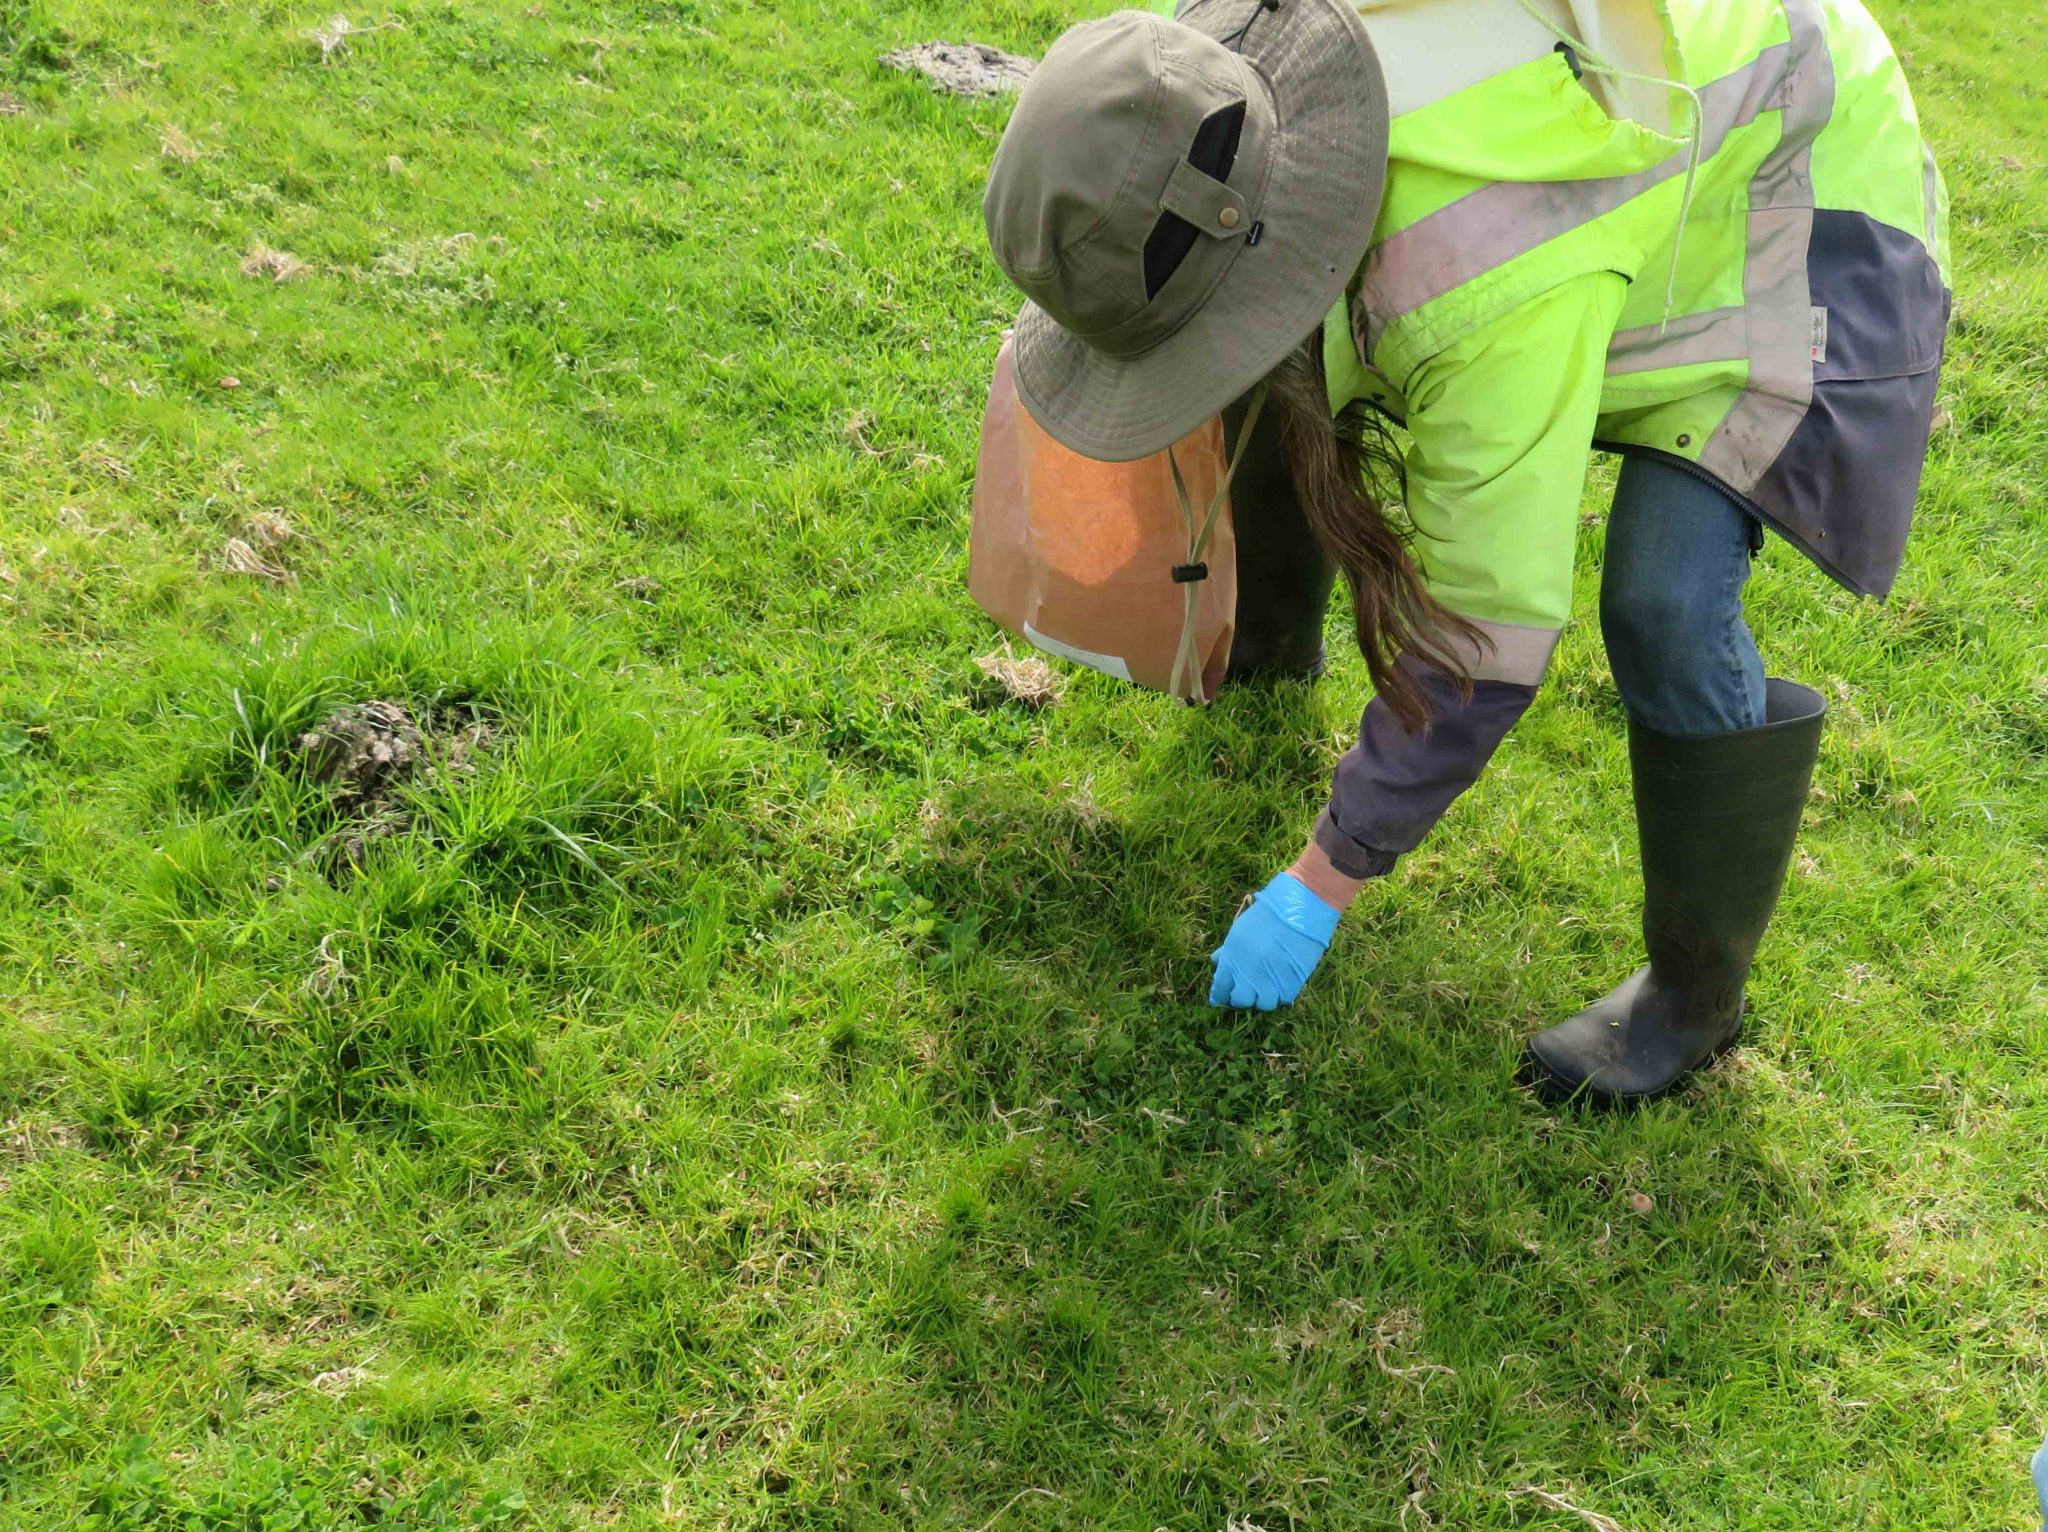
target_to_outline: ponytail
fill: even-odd
[[[1405,502],[1406,479],[1400,451],[1384,418],[1357,402],[1332,418],[1322,357],[1322,339],[1319,331],[1268,376],[1270,405],[1279,412],[1282,444],[1303,515],[1319,544],[1342,572],[1351,592],[1356,639],[1377,693],[1403,725],[1414,730],[1428,727],[1426,701],[1412,674],[1394,663],[1405,652],[1451,673],[1465,696],[1470,692],[1469,655],[1483,650],[1485,641],[1474,624],[1445,610],[1427,590],[1410,548],[1413,530],[1389,517],[1385,506]]]

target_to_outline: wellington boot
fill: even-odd
[[[1335,564],[1322,551],[1302,513],[1282,444],[1279,411],[1270,405],[1262,412],[1233,481],[1231,499],[1236,545],[1237,598],[1236,627],[1225,680],[1316,678],[1325,664],[1324,620],[1336,574]],[[1225,438],[1233,441],[1243,413],[1242,401],[1224,412]]]
[[[1704,737],[1675,737],[1630,722],[1630,755],[1645,888],[1643,925],[1649,963],[1598,1002],[1528,1041],[1526,1075],[1546,1096],[1620,1105],[1657,1097],[1734,1044],[1741,1028],[1746,977],[1784,883],[1816,759],[1826,703],[1818,693],[1792,682],[1767,680],[1766,722],[1757,728]]]

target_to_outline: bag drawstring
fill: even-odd
[[[1524,12],[1571,50],[1576,63],[1586,71],[1616,79],[1652,85],[1683,95],[1689,103],[1690,122],[1687,134],[1687,162],[1659,326],[1660,334],[1667,328],[1674,303],[1679,264],[1693,200],[1704,137],[1704,103],[1695,87],[1660,76],[1635,72],[1620,68],[1597,54],[1542,12],[1532,0],[1517,0]]]
[[[1224,472],[1202,519],[1197,523],[1192,500],[1171,445],[1166,453],[1189,544],[1185,563],[1174,568],[1173,577],[1184,590],[1183,626],[1171,672],[1170,689],[1191,704],[1203,701],[1200,657],[1197,653],[1199,590],[1208,573],[1203,556],[1226,503],[1232,481],[1243,459],[1268,391],[1263,380],[1254,388]]]

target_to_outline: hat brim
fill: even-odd
[[[1019,396],[1034,420],[1069,449],[1099,461],[1129,461],[1165,450],[1246,393],[1314,332],[1349,284],[1364,257],[1379,208],[1386,174],[1389,113],[1383,76],[1362,19],[1344,0],[1284,0],[1278,11],[1258,11],[1239,52],[1271,95],[1276,141],[1268,190],[1255,214],[1264,231],[1257,246],[1245,245],[1205,303],[1173,334],[1140,356],[1117,358],[1098,353],[1028,301],[1016,322],[1013,358]],[[1191,0],[1174,19],[1220,40],[1239,32],[1256,0]]]

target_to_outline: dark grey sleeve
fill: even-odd
[[[1470,700],[1460,700],[1454,680],[1439,668],[1405,655],[1396,662],[1418,682],[1432,722],[1426,731],[1409,731],[1378,697],[1364,710],[1359,741],[1337,763],[1330,802],[1317,822],[1313,838],[1340,874],[1355,878],[1378,877],[1391,869],[1399,855],[1416,848],[1458,795],[1475,782],[1500,743],[1536,695],[1535,685],[1492,679],[1474,680]]]

